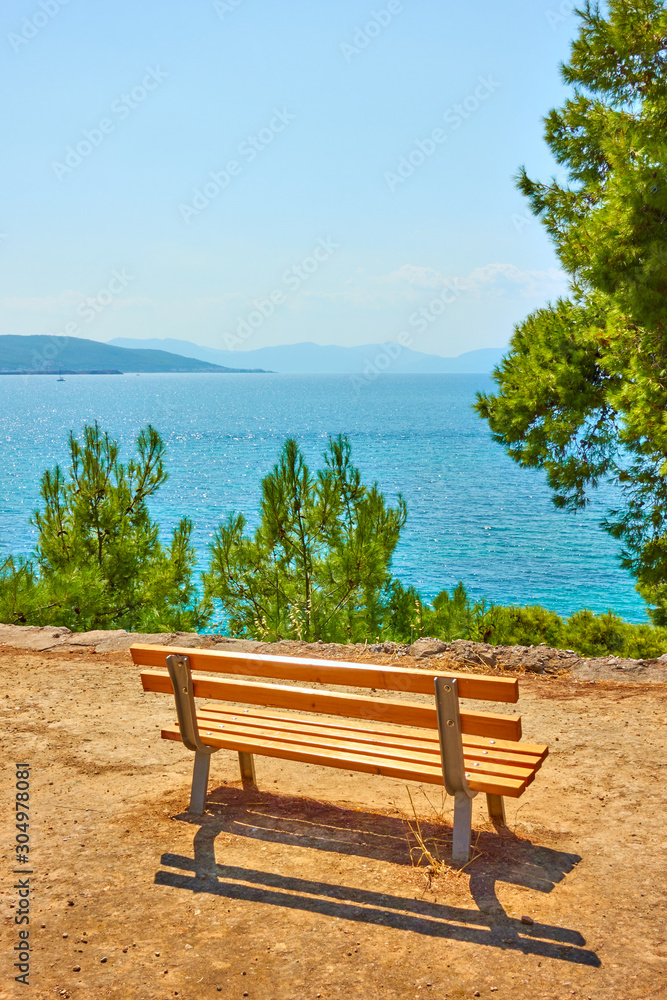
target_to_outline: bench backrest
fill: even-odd
[[[397,667],[217,650],[208,650],[136,644],[130,650],[134,663],[146,667],[165,667],[168,655],[188,656],[191,671],[231,675],[232,679],[192,676],[195,697],[358,719],[363,719],[438,730],[436,705],[403,699],[376,698],[322,689],[243,680],[237,677],[268,678],[374,690],[434,695],[434,679],[443,676],[441,672]],[[517,742],[521,736],[521,716],[462,709],[460,713],[461,730],[464,734]],[[518,699],[518,680],[512,678],[447,673],[456,679],[460,698],[515,704]],[[141,679],[145,691],[174,694],[170,675],[163,670],[142,670]]]

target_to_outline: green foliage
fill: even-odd
[[[627,623],[610,611],[597,616],[587,609],[574,614],[564,622],[561,645],[566,648],[573,648],[582,655],[591,656],[602,656],[610,654],[641,659],[660,656],[667,651],[667,630],[646,624],[635,624]]]
[[[477,411],[488,421],[494,436],[521,465],[545,469],[557,505],[577,510],[588,502],[590,491],[604,480],[619,485],[620,503],[603,524],[622,544],[622,564],[634,573],[640,593],[653,607],[651,614],[656,624],[667,624],[667,8],[657,0],[610,0],[603,15],[598,5],[589,3],[581,10],[581,30],[561,75],[573,88],[573,96],[546,117],[546,142],[560,165],[566,169],[567,183],[533,181],[522,169],[517,182],[551,236],[560,259],[571,280],[571,298],[536,311],[517,327],[507,356],[494,373],[498,393],[478,396]]]
[[[84,427],[82,443],[70,434],[71,465],[66,475],[59,466],[42,474],[40,489],[44,507],[32,517],[39,534],[34,559],[30,562],[7,561],[0,572],[0,619],[6,622],[63,625],[75,630],[118,627],[150,631],[196,628],[206,623],[208,609],[197,600],[192,578],[195,560],[190,538],[193,524],[185,517],[178,525],[166,550],[159,541],[159,527],[150,517],[146,502],[168,478],[163,465],[164,445],[157,431],[149,426],[140,433],[136,443],[137,456],[124,465],[119,461],[119,445],[96,425]]]
[[[266,639],[293,638],[353,641],[375,635],[386,608],[386,596],[391,585],[389,564],[407,515],[404,501],[399,497],[396,508],[388,507],[376,484],[365,486],[351,460],[351,447],[346,436],[330,439],[324,455],[324,467],[313,476],[295,440],[287,439],[273,471],[262,480],[261,523],[252,537],[245,534],[246,520],[241,514],[231,514],[215,533],[210,568],[203,576],[206,597],[219,603],[233,633]]]
[[[10,624],[35,624],[41,612],[42,596],[35,577],[32,564],[28,561],[9,556],[0,566],[0,622]]]
[[[395,508],[388,507],[376,484],[365,486],[351,460],[351,448],[346,436],[331,439],[324,454],[324,468],[312,475],[295,441],[287,440],[275,467],[262,483],[261,522],[253,537],[245,536],[245,518],[234,514],[216,531],[209,571],[203,574],[205,599],[199,600],[193,580],[194,562],[189,519],[182,519],[166,548],[160,542],[158,525],[150,518],[146,501],[165,483],[164,444],[152,426],[139,433],[135,458],[122,465],[117,444],[96,425],[84,428],[82,443],[70,434],[71,465],[66,475],[58,466],[41,477],[42,509],[33,514],[39,537],[32,561],[9,557],[0,566],[0,620],[7,623],[67,626],[73,630],[121,627],[136,631],[203,630],[212,616],[214,601],[227,618],[228,632],[262,639],[297,638],[345,642],[385,640],[412,642],[425,634],[447,640],[466,639],[500,645],[546,645],[571,649],[588,656],[609,654],[649,658],[667,650],[667,629],[627,623],[610,612],[600,616],[584,609],[566,620],[541,607],[507,607],[471,599],[461,581],[450,594],[444,589],[430,604],[390,574],[390,562],[407,514],[401,496]]]
[[[485,641],[489,630],[490,622],[486,601],[471,602],[462,581],[460,581],[450,596],[445,589],[433,600],[433,614],[425,614],[425,624],[439,636],[446,636],[449,641],[460,638],[467,638],[481,642]]]
[[[538,605],[533,605],[525,607],[492,605],[489,616],[489,627],[485,641],[497,645],[538,645],[542,643],[555,648],[562,648],[564,640],[563,633],[563,621],[557,614]]]
[[[383,639],[394,639],[400,636],[399,641],[412,641],[422,635],[422,615],[423,607],[420,595],[414,587],[406,588],[398,579],[392,579],[385,591],[384,611],[379,632]]]
[[[642,659],[656,657],[667,651],[667,629],[644,624],[627,623],[611,612],[597,615],[588,610],[581,610],[566,619],[538,605],[525,607],[506,606],[471,600],[463,584],[459,582],[450,595],[445,589],[430,604],[423,603],[414,589],[406,590],[399,584],[394,584],[380,635],[382,640],[390,639],[400,642],[413,642],[422,635],[434,636],[444,641],[464,639],[500,646],[545,644],[549,647],[574,650],[582,656],[615,655]]]
[[[623,654],[628,647],[628,640],[632,640],[631,631],[622,620],[611,612],[597,616],[585,609],[574,614],[568,620],[564,629],[564,634],[576,644],[577,651],[590,655],[603,655],[608,652],[617,655]]]

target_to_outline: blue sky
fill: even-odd
[[[543,178],[555,170],[542,138],[542,117],[566,95],[557,71],[578,25],[569,3],[558,0],[481,1],[473,5],[431,0],[290,0],[289,4],[266,0],[94,0],[5,0],[0,16],[4,151],[2,166],[0,333],[59,335],[74,322],[78,335],[101,341],[117,337],[176,337],[215,347],[234,346],[235,330],[260,302],[267,316],[242,349],[309,340],[321,343],[356,344],[393,340],[420,308],[428,311],[425,323],[412,324],[414,349],[445,355],[507,343],[515,321],[567,288],[542,226],[529,218],[512,178],[520,163]]]

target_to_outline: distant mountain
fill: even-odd
[[[180,356],[172,351],[137,349],[130,350],[123,347],[72,337],[30,336],[2,335],[0,339],[0,374],[23,373],[133,373],[200,372],[223,373],[248,371],[235,363],[233,367],[226,367],[190,356]]]
[[[370,344],[356,347],[324,346],[311,343],[302,343],[244,351],[221,350],[199,346],[190,342],[168,338],[139,340],[116,338],[108,343],[119,347],[145,350],[149,349],[175,353],[215,364],[260,368],[282,373],[361,373],[369,364],[374,366],[378,356],[383,355],[376,368],[394,373],[489,373],[502,357],[508,348],[489,348],[467,352],[457,357],[448,358],[419,352],[403,347],[397,355],[397,344]]]

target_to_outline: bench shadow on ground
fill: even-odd
[[[218,863],[215,856],[215,837],[224,832],[261,841],[303,847],[333,854],[376,860],[400,866],[412,866],[407,824],[403,818],[358,810],[351,810],[312,800],[222,786],[208,795],[207,812],[203,817],[182,814],[176,818],[199,827],[194,838],[194,859],[170,853],[162,855],[161,864],[178,872],[157,871],[155,883],[226,898],[281,907],[414,932],[428,936],[463,941],[596,967],[601,964],[596,953],[583,947],[586,941],[578,931],[537,922],[529,926],[507,915],[496,895],[496,883],[503,882],[548,893],[582,860],[578,855],[538,846],[508,830],[480,832],[476,847],[483,853],[468,867],[469,889],[477,908],[466,908],[365,889]],[[440,857],[446,859],[452,831],[446,823],[420,823],[424,839],[437,841]]]

